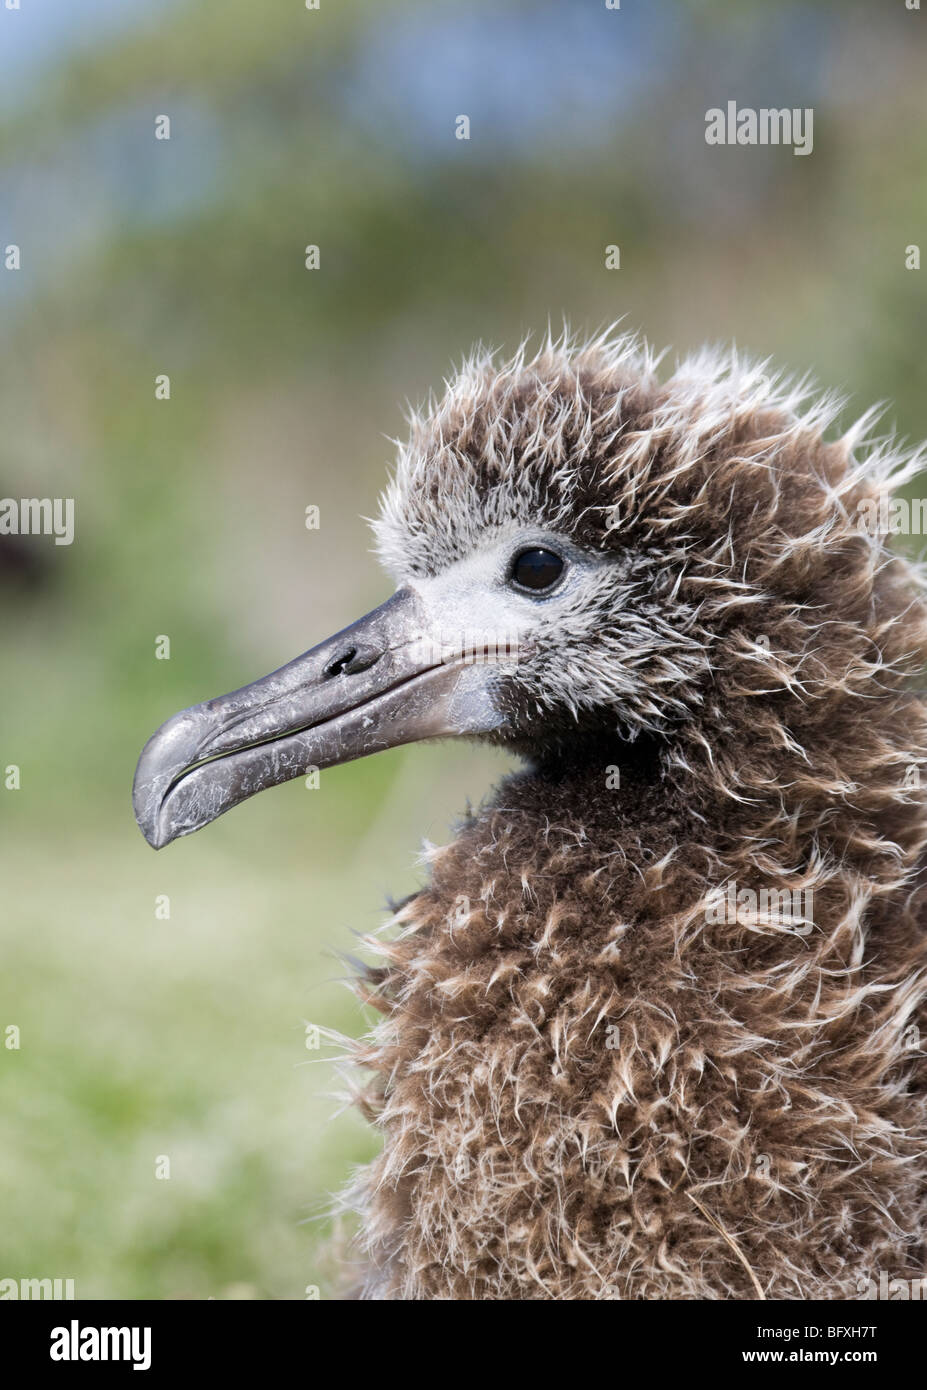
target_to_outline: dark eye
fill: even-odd
[[[551,588],[560,576],[564,568],[564,561],[558,554],[545,549],[535,548],[523,551],[516,556],[512,568],[511,578],[521,587],[534,591],[541,591]]]

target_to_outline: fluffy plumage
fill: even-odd
[[[371,943],[381,959],[358,987],[383,1020],[352,1054],[374,1076],[363,1101],[384,1136],[382,1154],[360,1175],[348,1201],[362,1213],[366,1297],[496,1299],[856,1298],[869,1275],[914,1278],[927,1273],[927,1109],[923,1042],[927,1025],[925,703],[911,685],[924,665],[927,630],[920,572],[859,526],[859,503],[919,471],[923,458],[865,440],[872,414],[839,440],[824,440],[841,407],[732,354],[700,353],[660,383],[655,358],[634,339],[605,337],[582,346],[565,339],[501,364],[479,351],[412,426],[375,530],[382,555],[402,584],[438,574],[514,527],[537,524],[607,561],[575,611],[554,621],[498,687],[510,721],[500,739],[530,758],[444,848],[427,851],[431,877]],[[812,911],[789,918],[750,905],[767,889],[803,893]],[[718,920],[717,891],[748,889],[732,920]]]

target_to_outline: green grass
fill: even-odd
[[[376,1151],[376,1136],[353,1110],[344,1111],[331,1093],[340,1087],[329,1048],[306,1050],[306,1022],[357,1035],[365,1023],[335,952],[358,948],[352,931],[376,928],[386,887],[402,893],[414,883],[418,828],[440,833],[468,786],[477,795],[498,764],[465,750],[418,749],[323,775],[328,786],[310,794],[299,782],[259,798],[203,832],[156,855],[142,842],[127,806],[94,803],[50,817],[7,792],[2,860],[4,953],[0,1030],[14,1023],[22,1034],[20,1050],[0,1049],[0,1105],[5,1123],[0,1155],[0,1277],[74,1278],[78,1297],[302,1299],[309,1284],[328,1297],[337,1290],[332,1246],[344,1247],[347,1230],[334,1230],[325,1210],[352,1170]],[[170,920],[155,918],[155,899],[170,898]],[[170,1158],[170,1179],[155,1177],[160,1155]]]

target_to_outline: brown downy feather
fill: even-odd
[[[861,449],[859,432],[825,443],[837,402],[801,407],[801,392],[736,359],[702,354],[661,385],[646,351],[622,339],[553,344],[501,367],[478,355],[413,431],[379,523],[381,547],[402,578],[453,562],[491,517],[535,515],[591,548],[627,551],[641,601],[639,622],[662,623],[663,639],[634,642],[637,688],[596,707],[582,696],[587,657],[578,637],[564,639],[559,676],[573,692],[544,699],[515,679],[509,695],[532,765],[507,779],[446,847],[429,851],[430,883],[401,906],[374,945],[381,960],[361,988],[383,1019],[352,1056],[375,1076],[365,1100],[383,1136],[383,1152],[360,1176],[348,1200],[362,1214],[366,1297],[420,1299],[854,1299],[878,1272],[913,1280],[927,1273],[927,943],[925,889],[927,714],[911,684],[924,663],[927,626],[919,572],[859,526],[859,505],[920,465],[889,447]],[[735,898],[739,889],[793,891],[811,910],[775,918]],[[618,663],[619,616],[602,615],[587,660]],[[717,910],[733,884],[737,914]]]

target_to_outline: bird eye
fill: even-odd
[[[540,548],[532,548],[521,552],[515,557],[512,568],[511,577],[520,587],[537,592],[551,588],[563,572],[564,560],[554,552]]]

